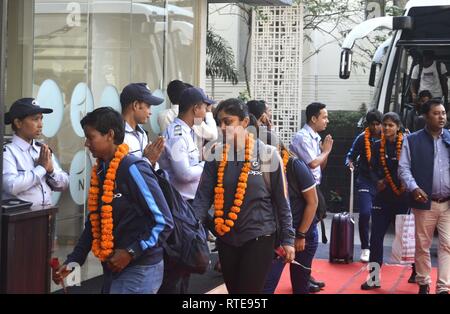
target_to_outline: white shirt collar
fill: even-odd
[[[174,122],[176,122],[176,123],[181,125],[184,130],[189,134],[190,134],[190,133],[192,129],[193,128],[189,127],[190,126],[185,123],[187,122],[185,122],[181,119],[177,117],[178,118],[175,118]]]
[[[32,145],[33,143],[34,145],[34,141],[33,139],[32,144],[29,143],[20,137],[15,134],[14,134],[12,139],[12,143],[19,147],[22,151],[28,151]]]
[[[317,139],[316,140],[321,138],[319,134],[310,127],[309,124],[306,123],[304,126],[304,128],[310,135],[313,139]]]
[[[139,133],[144,133],[143,129],[142,128],[139,124],[136,125],[136,129],[133,129],[127,121],[125,121],[125,132],[132,133],[136,131],[141,132]]]

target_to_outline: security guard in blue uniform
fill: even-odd
[[[205,118],[207,105],[216,103],[207,97],[202,89],[193,87],[185,90],[182,94],[180,100],[179,115],[169,126],[163,134],[166,140],[165,150],[160,159],[160,167],[168,172],[172,184],[180,193],[184,199],[189,201],[194,199],[197,188],[203,169],[203,162],[201,162],[200,153],[195,142],[195,134],[193,128],[194,124],[200,124]]]
[[[160,167],[168,172],[171,183],[180,193],[183,198],[189,202],[194,199],[203,170],[204,162],[200,161],[200,154],[194,139],[195,137],[193,126],[202,123],[205,117],[207,105],[216,103],[207,97],[202,89],[193,87],[185,90],[181,95],[179,105],[179,113],[177,118],[168,127],[164,133],[166,141],[165,149],[159,161]],[[169,268],[165,268],[163,283],[158,293],[166,294],[171,293],[179,293],[183,294],[187,292],[190,273],[185,273],[175,267]]]
[[[130,154],[132,154],[147,161],[156,169],[158,168],[157,162],[164,147],[164,140],[162,137],[158,137],[153,143],[149,142],[147,134],[141,125],[147,123],[151,114],[151,106],[156,106],[161,104],[164,100],[161,98],[154,96],[146,83],[130,83],[122,91],[120,98],[122,109],[122,113],[125,123],[125,135],[124,142],[129,146]]]
[[[51,150],[47,145],[36,141],[42,134],[42,124],[43,114],[51,113],[53,109],[43,108],[39,107],[38,103],[32,98],[23,98],[18,100],[11,106],[10,111],[5,114],[5,124],[12,124],[12,128],[14,132],[12,141],[4,146],[3,157],[3,186],[2,199],[17,198],[31,202],[35,205],[51,205],[51,195],[52,191],[61,191],[67,188],[69,183],[68,176],[58,165],[55,160]]]

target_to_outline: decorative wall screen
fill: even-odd
[[[266,100],[272,108],[272,118],[278,134],[285,144],[289,144],[293,134],[299,130],[301,117],[302,58],[303,40],[303,10],[301,4],[288,7],[258,7],[259,13],[254,13],[253,24],[252,53],[252,98]]]

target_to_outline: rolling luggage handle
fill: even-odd
[[[350,198],[349,211],[351,218],[353,215],[353,209],[354,191],[354,169],[352,168],[350,168],[351,175],[350,186]]]

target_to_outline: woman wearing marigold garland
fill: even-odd
[[[286,182],[281,159],[275,148],[253,138],[252,134],[247,130],[250,120],[247,106],[237,99],[228,99],[220,103],[216,110],[218,122],[225,138],[225,145],[215,147],[214,159],[206,162],[193,205],[197,217],[204,221],[208,210],[214,202],[214,230],[218,236],[217,246],[224,279],[228,292],[232,294],[245,293],[261,293],[273,259],[277,214],[281,231],[281,243],[286,253],[285,261],[290,262],[294,259],[294,231],[292,227],[292,217],[287,198]],[[276,214],[272,206],[272,201],[276,206]]]
[[[74,250],[60,268],[53,273],[53,279],[57,284],[70,272],[65,265],[74,262],[83,265],[90,250],[102,263],[104,274],[103,293],[156,293],[162,283],[163,273],[163,250],[158,243],[168,237],[173,227],[172,216],[156,178],[149,164],[140,158],[128,154],[128,145],[122,144],[124,137],[124,125],[121,115],[110,107],[97,109],[89,113],[80,121],[86,136],[85,145],[98,160],[92,169],[88,201],[89,217],[86,222],[84,230]]]
[[[356,163],[358,172],[356,180],[359,215],[358,225],[361,244],[361,253],[360,260],[363,262],[368,262],[370,253],[369,246],[369,224],[372,210],[372,206],[376,191],[376,184],[371,176],[373,176],[370,165],[372,145],[381,137],[381,125],[382,113],[375,109],[370,111],[366,115],[366,122],[367,126],[365,130],[356,137],[346,157],[346,166],[353,170]]]
[[[396,214],[406,214],[408,209],[408,195],[397,174],[399,160],[404,136],[400,130],[401,122],[397,113],[390,112],[383,115],[382,123],[383,131],[380,141],[376,142],[373,148],[373,152],[371,165],[374,172],[378,179],[377,184],[377,193],[374,202],[372,216],[372,231],[370,241],[370,262],[378,263],[381,266],[383,262],[383,243],[386,232],[390,224],[395,221]],[[361,285],[361,289],[368,290],[380,288],[379,282],[371,280],[365,282]],[[371,275],[373,276],[374,268],[371,268]]]

